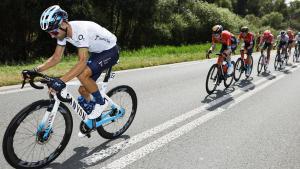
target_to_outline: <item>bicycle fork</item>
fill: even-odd
[[[49,106],[47,109],[47,110],[44,115],[42,120],[38,126],[37,133],[37,135],[42,132],[44,132],[42,138],[45,140],[47,140],[49,137],[50,132],[52,132],[52,128],[56,115],[60,102],[57,97],[58,96],[54,95],[54,99],[55,101],[53,106]]]

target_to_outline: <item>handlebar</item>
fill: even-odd
[[[29,70],[23,70],[22,73],[23,79],[21,89],[23,88],[26,83],[26,80],[29,79],[29,83],[33,88],[41,90],[42,89],[44,89],[44,86],[39,86],[35,84],[35,78],[39,77],[43,78],[39,81],[44,84],[46,84],[49,88],[50,82],[54,79],[46,75],[35,71]],[[57,91],[57,93],[56,94],[58,99],[63,102],[70,102],[73,100],[69,98],[65,98],[61,96],[61,92],[63,91]]]

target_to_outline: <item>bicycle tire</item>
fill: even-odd
[[[135,92],[131,87],[124,85],[120,86],[119,86],[112,89],[107,93],[107,97],[108,95],[111,99],[115,94],[122,92],[124,92],[130,96],[132,105],[130,112],[130,115],[128,119],[124,125],[122,125],[122,127],[116,131],[108,131],[103,125],[98,127],[97,130],[98,134],[102,137],[108,139],[114,139],[118,137],[124,133],[130,126],[132,123],[136,113],[137,109],[137,97]],[[113,122],[112,121],[109,125],[113,124],[117,122],[118,122],[119,119],[117,119],[117,121]],[[121,103],[118,103],[116,102],[118,105],[122,107]],[[123,118],[122,116],[120,119]],[[118,100],[113,100],[116,101]]]
[[[234,67],[234,79],[236,82],[240,79],[242,74],[244,71],[244,63],[241,58],[238,58],[238,59],[235,64]]]
[[[261,73],[263,66],[264,66],[263,61],[264,56],[262,54],[259,59],[257,67],[257,71],[258,75]]]
[[[225,76],[227,77],[224,77],[224,84],[225,88],[227,88],[232,84],[234,77],[234,73],[233,75],[234,71],[230,76],[226,75]],[[231,61],[232,64],[235,65],[234,61]]]
[[[12,120],[6,130],[3,141],[2,145],[3,151],[4,156],[7,162],[12,166],[16,168],[41,168],[47,165],[57,158],[62,152],[64,150],[70,139],[73,127],[73,123],[71,113],[67,107],[62,103],[60,104],[59,109],[60,114],[62,115],[65,122],[65,129],[64,134],[62,140],[54,151],[48,156],[41,160],[37,161],[25,161],[21,159],[16,155],[15,150],[14,144],[13,144],[17,129],[23,122],[28,116],[42,108],[47,108],[54,104],[49,100],[39,100],[29,105],[20,111]],[[53,133],[55,133],[55,129],[53,129]],[[35,133],[35,137],[37,140],[37,136]],[[49,140],[51,139],[49,136]],[[28,138],[27,143],[29,139]]]
[[[206,90],[209,95],[213,93],[215,91],[218,84],[219,79],[218,64],[213,64],[209,70],[208,75],[207,73],[206,84]],[[215,84],[211,90],[208,83],[211,78],[211,76],[216,72],[216,76],[212,79],[215,83]]]

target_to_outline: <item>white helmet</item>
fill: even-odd
[[[59,28],[62,22],[63,21],[67,21],[68,19],[68,14],[57,5],[53,5],[45,10],[42,14],[40,19],[40,23],[41,29],[45,31],[49,31],[54,30]]]

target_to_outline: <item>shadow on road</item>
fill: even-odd
[[[123,135],[118,138],[113,140],[109,140],[103,143],[88,153],[89,148],[87,147],[77,147],[73,149],[76,152],[72,156],[67,159],[62,163],[56,163],[54,162],[50,164],[47,168],[56,169],[64,169],[68,168],[73,169],[81,169],[86,168],[97,165],[100,163],[105,161],[109,159],[122,150],[119,150],[112,155],[105,158],[96,162],[91,165],[89,165],[81,161],[81,160],[94,154],[95,153],[108,148],[111,146],[107,146],[110,142],[115,141],[120,139],[124,140],[128,140],[130,137],[127,135]]]

